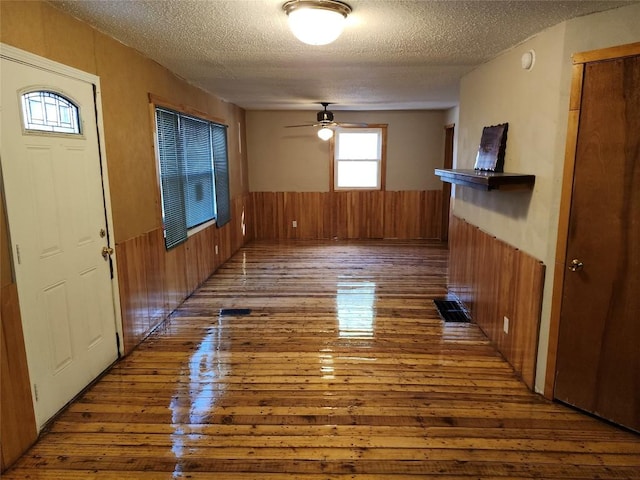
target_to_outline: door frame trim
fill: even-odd
[[[89,83],[94,86],[94,97],[96,112],[96,122],[98,133],[98,144],[102,174],[101,176],[104,199],[105,213],[108,233],[107,238],[107,246],[115,247],[113,219],[111,205],[111,196],[109,186],[109,180],[107,156],[105,146],[105,140],[101,94],[100,77],[95,75],[0,42],[0,57],[53,73]],[[115,320],[115,328],[120,340],[117,345],[118,358],[123,354],[122,344],[123,332],[119,286],[116,248],[111,257],[113,267],[112,290],[112,297]]]
[[[449,229],[451,213],[452,184],[447,182],[442,182],[441,226],[440,240],[448,244],[449,238]],[[453,160],[455,144],[455,123],[451,123],[444,126],[445,140],[443,162],[443,169],[449,169],[453,168]]]
[[[543,395],[547,398],[552,400],[554,396],[558,344],[563,291],[566,268],[567,246],[571,205],[572,201],[575,161],[581,106],[584,69],[587,63],[640,55],[640,42],[585,52],[572,54],[573,62],[564,165],[560,202],[553,278],[548,349],[544,390]]]

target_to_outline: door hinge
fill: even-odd
[[[16,244],[16,255],[18,264],[21,264],[21,258],[20,249],[18,244]]]
[[[34,391],[34,396],[36,401],[40,400],[39,399],[39,396],[38,391],[37,384],[34,383],[33,385]]]

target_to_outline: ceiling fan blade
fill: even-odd
[[[285,128],[289,128],[306,127],[315,127],[320,125],[318,124],[300,124],[298,125],[289,125],[285,126]]]
[[[312,124],[311,123],[307,124],[289,125],[285,126],[285,128],[312,127],[320,127],[320,129],[333,129],[341,127],[367,127],[370,125],[366,123],[349,123],[335,122],[333,112],[328,111],[327,107],[331,104],[327,102],[319,102],[323,106],[323,110],[317,113],[317,122]]]
[[[337,125],[339,127],[365,127],[365,128],[369,126],[369,124],[365,123],[352,123],[338,122]]]

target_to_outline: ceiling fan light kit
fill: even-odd
[[[316,113],[317,123],[302,124],[296,125],[288,125],[284,128],[313,127],[320,127],[317,133],[318,137],[323,140],[326,141],[333,137],[335,128],[346,127],[356,127],[365,128],[369,125],[365,123],[345,123],[341,122],[339,123],[334,121],[334,114],[326,108],[331,104],[327,102],[320,102],[324,109]]]
[[[343,31],[347,16],[353,9],[347,4],[338,0],[289,0],[283,6],[283,10],[287,13],[290,28],[295,36],[304,43],[312,45],[326,45],[336,40]]]
[[[332,138],[334,134],[333,130],[329,128],[325,127],[324,127],[320,129],[319,129],[317,133],[318,137],[324,141],[326,141]]]

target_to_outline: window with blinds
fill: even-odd
[[[230,211],[226,133],[226,126],[164,108],[156,107],[157,148],[161,180],[162,209],[166,249],[172,248],[188,239],[188,230],[215,219],[219,228],[230,220]]]

